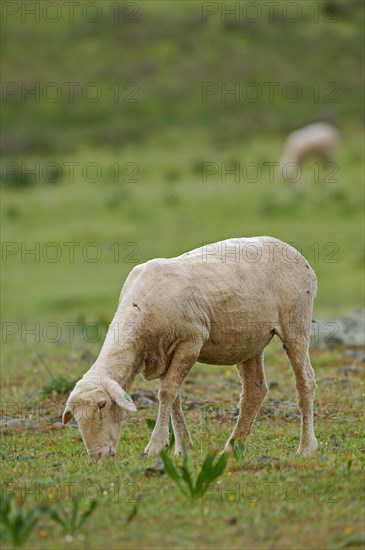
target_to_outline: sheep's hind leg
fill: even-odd
[[[172,409],[171,417],[175,438],[175,455],[179,455],[182,454],[184,445],[185,445],[186,449],[191,449],[193,445],[189,431],[185,421],[184,415],[182,410],[180,393],[178,394],[173,404]]]
[[[197,359],[200,350],[193,349],[187,345],[183,345],[176,350],[171,364],[166,374],[161,380],[159,395],[159,408],[157,420],[149,442],[144,451],[144,455],[151,456],[158,455],[162,449],[168,447],[169,437],[169,419],[173,409],[173,405],[179,393],[181,385],[187,375]]]
[[[231,452],[231,440],[240,441],[245,440],[249,434],[256,416],[262,403],[268,392],[268,387],[265,378],[263,360],[264,355],[262,351],[261,353],[244,362],[237,364],[236,367],[241,378],[242,384],[242,391],[239,404],[239,416],[235,427],[231,435],[226,444],[224,451]]]
[[[294,372],[298,397],[298,402],[301,413],[301,429],[300,444],[298,450],[298,454],[308,456],[312,454],[317,450],[318,446],[317,440],[314,433],[313,422],[314,410],[314,397],[316,385],[314,370],[311,365],[308,348],[308,342],[306,338],[301,338],[297,340],[284,341],[285,347]]]

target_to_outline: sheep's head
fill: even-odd
[[[110,378],[104,380],[84,377],[77,384],[69,396],[63,416],[63,423],[67,424],[74,416],[80,430],[88,454],[94,458],[98,459],[102,456],[115,456],[117,444],[120,436],[123,419],[126,411],[136,411],[136,407],[128,394],[122,389],[118,383]]]

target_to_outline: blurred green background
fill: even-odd
[[[82,316],[93,319],[112,317],[123,282],[134,264],[155,257],[170,257],[205,243],[235,236],[271,235],[296,244],[317,271],[319,290],[315,306],[317,315],[338,315],[362,304],[364,246],[362,233],[363,199],[363,3],[350,0],[343,2],[276,2],[274,7],[264,2],[256,12],[251,2],[240,2],[235,17],[224,11],[238,3],[162,2],[96,3],[96,8],[81,0],[74,8],[73,17],[63,4],[60,12],[40,1],[38,15],[24,14],[15,1],[3,9],[2,104],[2,213],[3,263],[2,294],[4,319],[15,321],[73,321]],[[288,184],[269,174],[268,163],[278,162],[288,132],[317,120],[331,121],[339,130],[342,138],[335,167],[321,167],[315,177],[314,160],[306,164],[299,182]],[[206,163],[215,163],[215,175],[203,177]],[[258,180],[246,167],[251,162],[259,172]],[[239,176],[223,173],[238,166]],[[239,89],[239,97],[221,91]],[[203,96],[208,82],[212,94]]]
[[[363,465],[360,368],[363,350],[342,347],[310,350],[318,382],[315,413],[320,450],[317,458],[293,458],[299,435],[293,383],[281,345],[275,340],[266,353],[266,369],[271,395],[258,418],[256,431],[248,444],[243,468],[231,463],[221,480],[229,498],[216,497],[192,507],[178,494],[167,475],[149,479],[155,460],[146,461],[139,456],[150,437],[144,419],[156,417],[156,384],[138,380],[134,389],[138,412],[125,423],[117,461],[90,463],[76,429],[59,424],[67,393],[98,356],[104,333],[114,314],[122,285],[134,265],[154,257],[171,257],[207,243],[231,237],[271,235],[293,244],[304,254],[317,273],[318,287],[314,318],[335,318],[363,304],[363,172],[363,1],[312,0],[261,2],[140,1],[58,2],[2,1],[2,132],[1,136],[2,322],[2,416],[0,423],[3,445],[1,455],[5,481],[59,487],[56,498],[70,506],[63,488],[75,480],[77,493],[93,482],[103,491],[97,511],[85,529],[72,540],[44,522],[32,533],[28,547],[37,548],[121,548],[326,548],[363,547],[363,505],[358,496]],[[196,476],[208,449],[222,448],[233,423],[234,409],[241,388],[232,368],[201,365],[194,368],[183,395],[195,447],[190,459]],[[289,132],[321,119],[337,127],[342,138],[334,164],[323,167],[317,158],[308,160],[297,183],[284,183],[276,168]],[[263,498],[230,501],[235,489],[248,483],[263,492]],[[118,487],[137,487],[136,501],[113,500],[114,481]],[[300,489],[298,500],[287,495],[289,486]],[[28,510],[37,496],[33,492],[26,495]]]

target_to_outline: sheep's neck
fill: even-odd
[[[127,347],[112,346],[104,345],[95,363],[91,369],[92,373],[103,377],[108,376],[117,382],[124,390],[128,391],[134,380],[138,372],[138,363],[135,358],[135,355]]]

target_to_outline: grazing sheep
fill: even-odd
[[[298,452],[306,456],[315,451],[318,445],[313,430],[313,401],[316,383],[308,352],[313,301],[316,291],[316,275],[304,258],[291,246],[271,237],[231,239],[205,246],[172,259],[155,259],[135,267],[128,276],[121,293],[118,307],[97,361],[77,384],[69,397],[63,416],[64,424],[75,417],[90,456],[114,455],[125,411],[135,411],[135,406],[127,392],[138,372],[147,380],[160,379],[158,419],[145,452],[147,456],[157,455],[168,443],[168,423],[171,415],[176,444],[176,454],[182,453],[183,445],[191,446],[191,440],[181,407],[180,387],[195,362],[223,365],[236,364],[243,388],[239,405],[239,417],[225,448],[229,452],[231,439],[242,440],[247,437],[262,402],[268,392],[263,365],[264,349],[276,334],[282,341],[294,371],[301,414],[301,437]]]
[[[290,134],[287,139],[285,144],[283,154],[280,163],[280,170],[283,178],[288,181],[296,181],[300,172],[298,168],[310,157],[318,157],[328,162],[333,160],[335,151],[339,143],[339,133],[333,126],[327,123],[320,122],[311,124]]]

